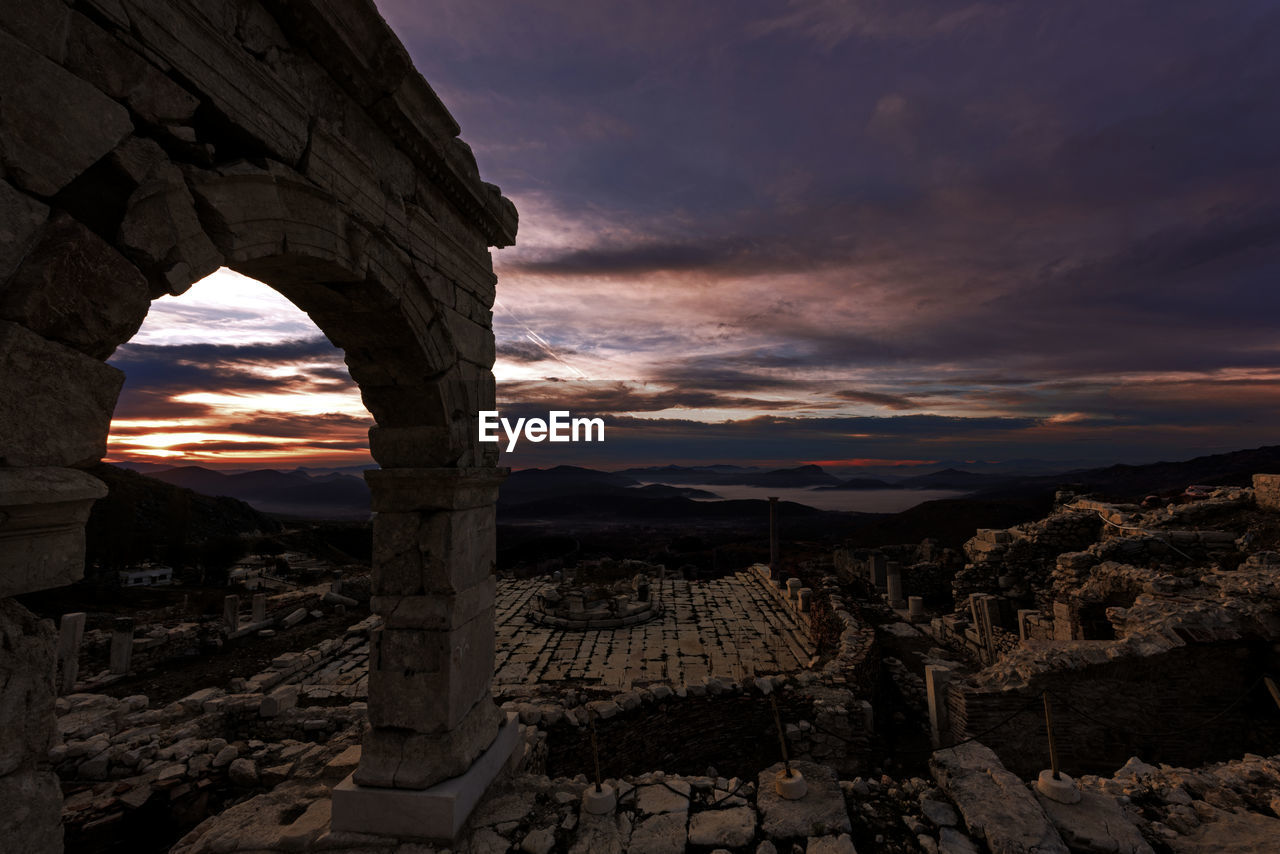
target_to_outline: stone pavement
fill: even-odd
[[[625,690],[652,682],[664,682],[676,687],[719,677],[740,680],[746,676],[788,673],[804,668],[816,651],[796,618],[773,597],[757,576],[747,571],[711,581],[668,581],[660,593],[665,609],[662,617],[640,625],[617,629],[580,631],[538,626],[527,617],[535,594],[549,585],[544,579],[499,581],[496,600],[497,645],[494,693],[501,696],[507,688],[574,685]],[[309,700],[360,700],[367,697],[368,642],[351,639],[341,654],[318,665],[302,669],[288,679]]]
[[[747,571],[711,581],[668,581],[659,593],[665,610],[661,619],[622,629],[578,631],[536,626],[527,617],[534,595],[548,585],[542,580],[508,581],[499,586],[497,601],[497,643],[495,692],[501,694],[504,686],[531,685],[569,681],[627,690],[638,684],[665,682],[675,686],[704,681],[707,677],[726,677],[739,680],[746,676],[791,672],[806,667],[815,650],[805,631],[762,585],[758,577]]]

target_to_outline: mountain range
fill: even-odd
[[[1063,486],[1125,500],[1137,500],[1147,493],[1180,491],[1192,483],[1247,485],[1253,472],[1280,471],[1280,446],[1270,446],[1183,461],[1107,467],[1031,476],[947,468],[912,477],[840,478],[813,464],[773,470],[731,465],[634,467],[612,472],[573,466],[517,470],[508,477],[499,492],[499,515],[506,518],[567,517],[578,514],[708,517],[746,510],[744,504],[762,505],[764,500],[716,501],[715,486],[741,486],[822,491],[926,489],[963,491],[982,499],[1015,498],[1045,494]],[[225,472],[194,466],[159,468],[147,465],[146,477],[209,496],[225,496],[245,502],[260,512],[285,517],[362,521],[370,515],[368,488],[359,473],[363,467]]]

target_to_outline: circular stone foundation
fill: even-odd
[[[652,590],[647,575],[639,574],[632,579],[608,585],[587,585],[561,583],[544,591],[535,597],[529,616],[537,624],[564,629],[610,629],[638,625],[663,616],[663,605],[652,597]]]

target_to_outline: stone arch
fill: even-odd
[[[375,423],[370,450],[383,469],[369,473],[375,516],[374,608],[385,620],[371,641],[369,725],[356,781],[334,802],[335,826],[386,831],[368,803],[472,771],[477,758],[514,745],[514,726],[503,726],[492,700],[494,503],[503,472],[475,439],[476,411],[494,407],[492,308],[495,282],[487,248],[513,243],[517,214],[497,188],[483,182],[457,127],[369,0],[225,0],[184,4],[163,0],[9,3],[0,10],[0,372],[0,668],[14,676],[0,687],[0,716],[17,715],[25,727],[0,726],[0,793],[21,791],[29,812],[0,819],[0,833],[32,853],[59,849],[57,784],[42,766],[53,723],[52,632],[6,596],[67,584],[83,573],[83,526],[90,506],[106,489],[80,469],[101,457],[122,375],[103,361],[140,327],[153,298],[180,292],[223,265],[266,283],[298,305],[343,352]],[[401,827],[415,836],[452,835],[470,805],[456,799],[432,824]]]

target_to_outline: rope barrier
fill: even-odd
[[[1170,540],[1155,533],[1147,530],[1135,527],[1119,525],[1106,518],[1101,511],[1096,511],[1100,519],[1105,523],[1121,530],[1137,532],[1153,538],[1163,543],[1175,552],[1191,562],[1196,561],[1192,557],[1183,552],[1172,544]]]
[[[1097,725],[1131,735],[1149,738],[1159,738],[1180,735],[1202,729],[1229,713],[1244,701],[1263,681],[1265,677],[1259,677],[1227,706],[1200,723],[1180,729],[1158,732],[1136,730],[1124,725],[1104,721],[1093,715],[1076,708],[1058,694],[1049,692],[1053,698],[1069,711]]]

